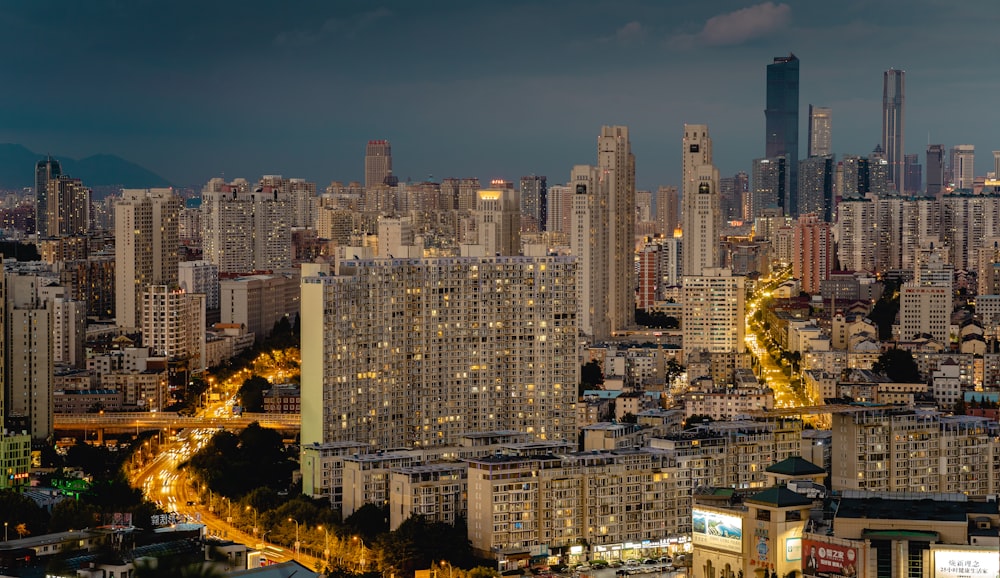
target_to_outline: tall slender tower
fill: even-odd
[[[116,325],[128,329],[140,329],[142,320],[142,295],[150,284],[176,286],[178,281],[177,218],[182,202],[172,189],[125,189],[115,209],[116,243],[115,247],[116,265]]]
[[[367,145],[366,149],[365,164],[365,189],[384,184],[387,177],[392,174],[392,163],[391,146],[388,140],[370,140]]]
[[[827,107],[816,107],[810,103],[809,108],[808,143],[808,157],[823,156],[832,154],[832,110]]]
[[[944,174],[945,170],[944,165],[944,159],[945,153],[943,144],[931,144],[927,146],[926,157],[926,172],[927,178],[926,195],[930,197],[935,197],[940,195],[944,189]]]
[[[785,204],[786,214],[796,215],[798,208],[797,188],[799,112],[799,79],[800,61],[793,53],[786,57],[775,57],[772,64],[767,66],[767,88],[765,118],[766,124],[766,158],[775,158],[784,155],[789,172],[788,179],[788,197]]]
[[[609,258],[608,309],[611,332],[629,328],[634,323],[636,274],[634,264],[635,196],[635,160],[630,148],[628,126],[603,126],[598,139],[598,168],[603,178],[608,180],[608,226]]]
[[[904,145],[904,110],[905,72],[901,70],[891,69],[884,71],[882,123],[882,148],[889,166],[889,177],[896,190],[901,192],[905,190]]]
[[[684,275],[699,276],[705,268],[717,267],[719,262],[719,236],[721,229],[721,208],[718,171],[712,164],[712,144],[707,125],[685,125],[682,146],[682,163],[683,195],[682,199],[683,261]]]
[[[36,224],[35,229],[41,236],[48,233],[48,181],[56,179],[61,175],[61,168],[58,161],[49,156],[44,160],[37,161],[35,175],[36,215]]]

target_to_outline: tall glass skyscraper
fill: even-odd
[[[50,156],[45,159],[38,161],[36,165],[35,176],[36,218],[35,230],[42,235],[47,234],[48,230],[48,196],[47,191],[48,181],[57,179],[61,174],[61,168],[59,162]]]
[[[884,72],[882,130],[882,147],[889,165],[889,177],[898,192],[905,191],[904,144],[904,109],[905,71],[890,69]]]
[[[767,66],[767,88],[765,118],[766,122],[766,158],[773,158],[784,155],[789,171],[789,195],[784,206],[786,214],[794,216],[798,214],[797,174],[798,168],[799,128],[799,77],[800,61],[793,53],[786,57],[775,57],[773,63]]]

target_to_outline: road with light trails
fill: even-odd
[[[262,550],[269,561],[282,562],[294,559],[314,570],[320,560],[301,552],[295,557],[293,551],[285,547],[265,542],[231,525],[222,517],[210,511],[207,504],[203,504],[186,473],[177,469],[179,465],[204,446],[215,432],[207,429],[195,430],[188,429],[179,432],[177,440],[161,445],[159,454],[132,474],[132,485],[142,490],[147,499],[157,503],[165,512],[178,514],[195,523],[204,524],[207,534],[245,544],[248,548]],[[204,412],[212,415],[226,408],[224,401],[210,404]],[[137,525],[143,525],[148,521],[136,521]]]

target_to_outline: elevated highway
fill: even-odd
[[[117,432],[140,431],[169,428],[176,429],[199,428],[222,428],[230,430],[238,430],[246,428],[250,423],[257,422],[263,427],[285,431],[299,431],[301,422],[299,414],[280,414],[250,413],[239,416],[181,416],[174,412],[123,412],[119,413],[73,414],[55,414],[53,427],[57,430],[98,430],[102,432]]]

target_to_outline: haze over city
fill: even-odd
[[[996,148],[992,132],[999,115],[990,96],[1000,90],[1000,81],[994,73],[996,5],[990,1],[751,2],[557,1],[548,2],[364,1],[294,3],[294,7],[263,2],[6,3],[0,10],[7,87],[0,97],[0,142],[18,142],[35,151],[80,157],[100,152],[113,153],[150,168],[178,185],[197,186],[218,175],[295,174],[321,183],[362,179],[361,144],[372,138],[389,138],[395,147],[395,172],[402,180],[470,176],[514,179],[523,174],[548,174],[550,183],[564,182],[573,164],[587,161],[592,154],[595,125],[630,125],[640,189],[679,182],[680,170],[677,139],[686,121],[712,126],[716,163],[724,175],[750,169],[750,159],[763,156],[764,87],[761,64],[791,51],[801,59],[801,103],[833,108],[834,152],[867,155],[880,140],[881,72],[893,66],[908,72],[906,151],[922,151],[929,142],[974,144],[980,151]],[[977,174],[988,170],[989,159],[980,155]]]

